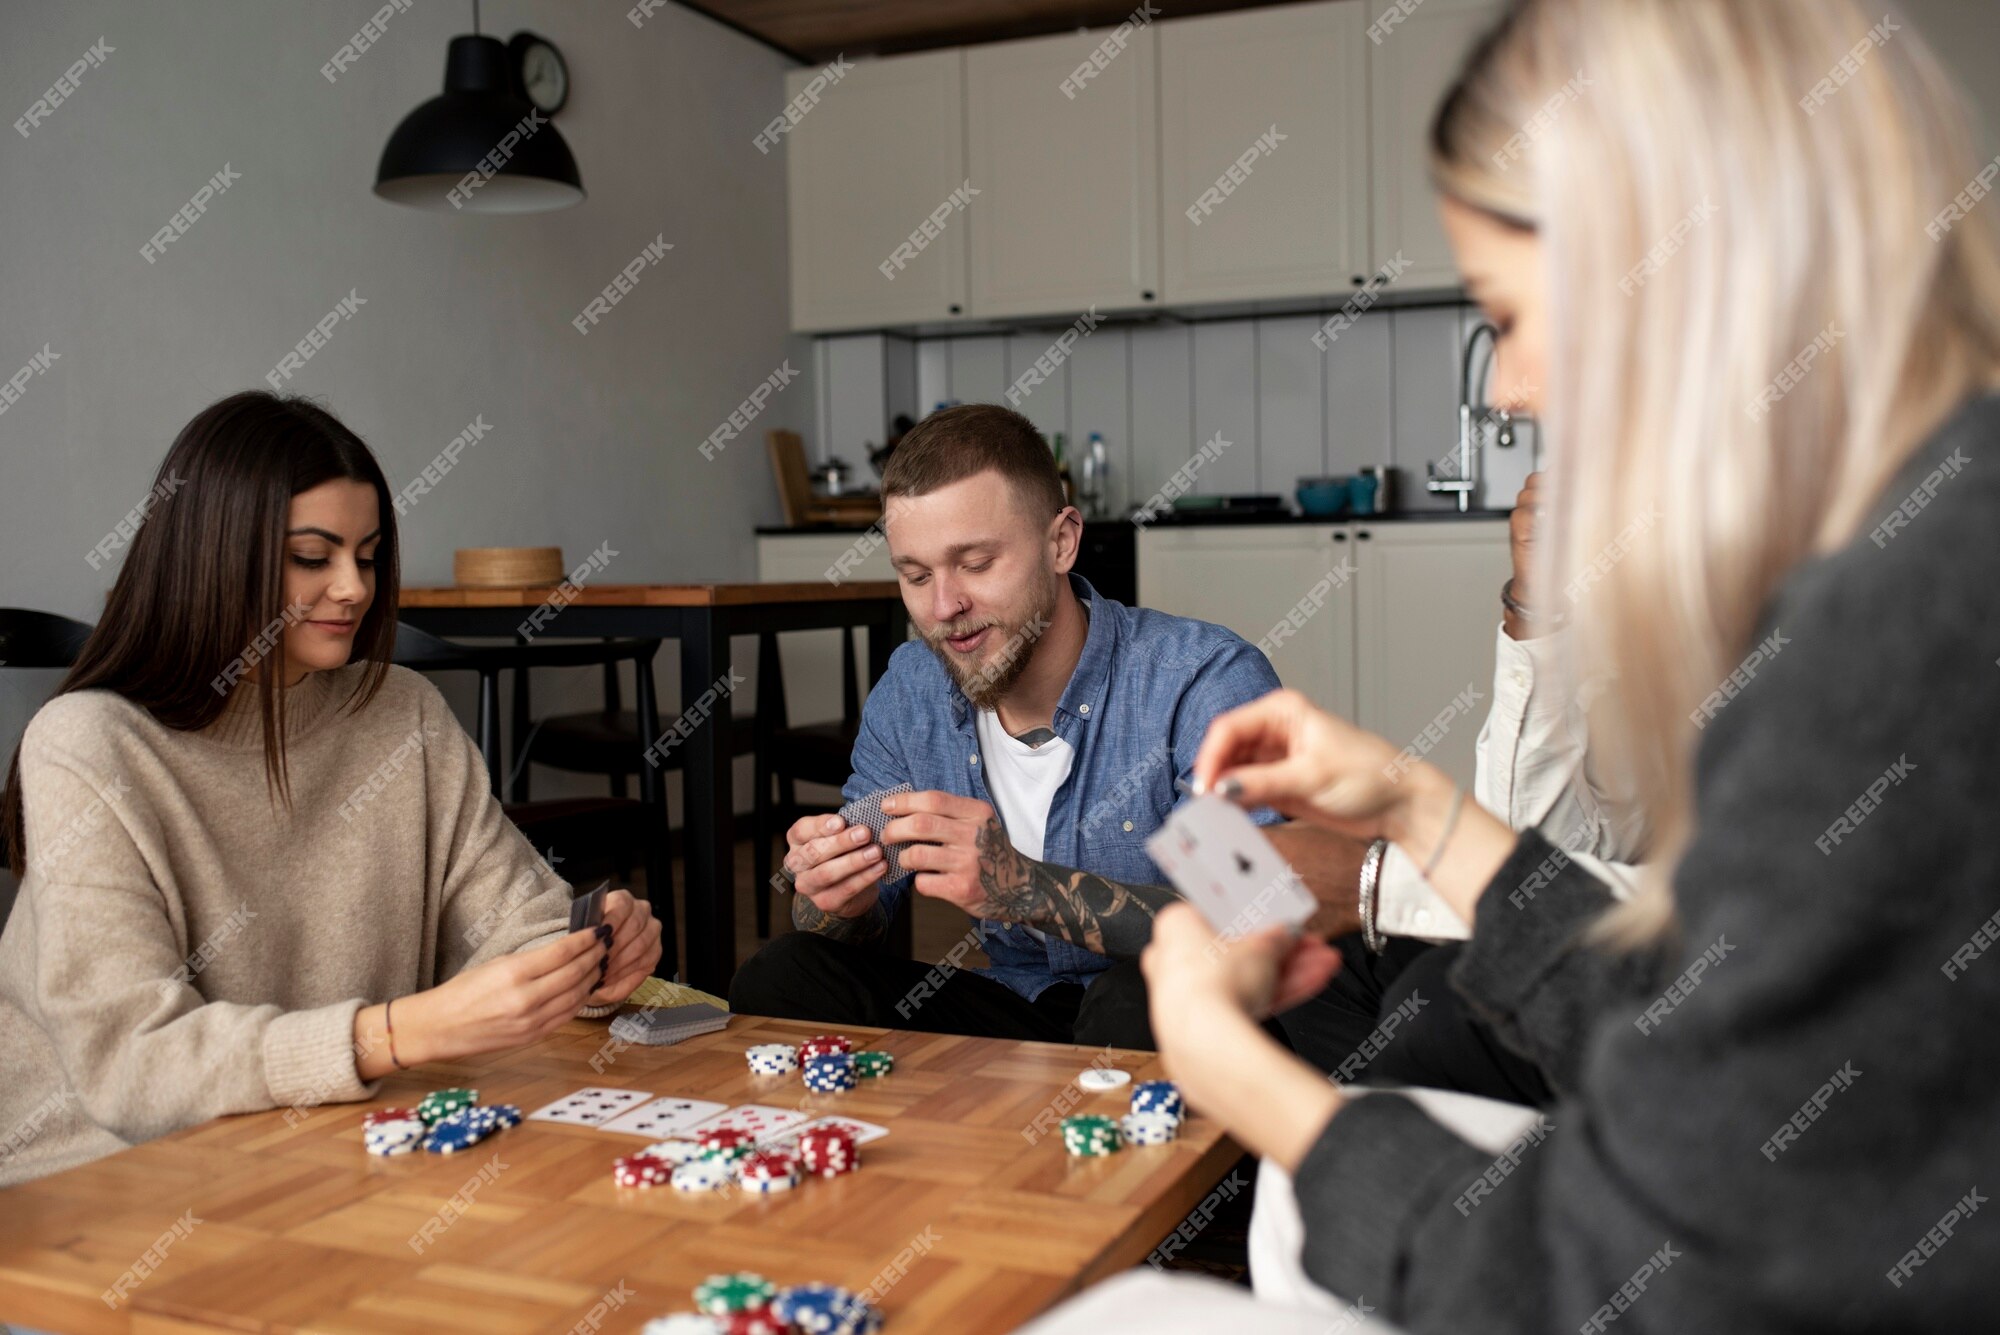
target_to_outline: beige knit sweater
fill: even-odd
[[[375,1088],[357,1079],[352,1032],[356,1009],[433,986],[468,967],[565,931],[570,891],[502,814],[476,748],[429,681],[393,667],[377,697],[357,714],[351,700],[362,666],[309,675],[287,698],[289,813],[267,795],[256,698],[239,690],[214,726],[176,733],[118,694],[95,689],[57,697],[35,715],[21,743],[27,866],[17,903],[0,941],[0,1186],[44,1175],[219,1115],[368,1098]]]

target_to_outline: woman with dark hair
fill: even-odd
[[[218,1115],[367,1098],[388,1070],[534,1043],[579,1013],[617,1004],[647,977],[660,957],[660,929],[646,904],[621,891],[608,896],[604,928],[565,934],[571,892],[501,813],[475,746],[426,679],[389,663],[395,637],[396,535],[390,489],[365,444],[320,406],[258,391],[233,395],[200,412],[174,441],[154,489],[163,499],[138,531],[96,629],[54,697],[30,722],[11,767],[1,812],[8,863],[23,882],[0,945],[0,1123],[17,1131],[0,1149],[0,1186],[44,1175]]]

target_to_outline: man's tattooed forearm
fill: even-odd
[[[1149,941],[1156,911],[1180,898],[1172,888],[1123,884],[1088,872],[1026,858],[1012,844],[999,820],[990,820],[979,836],[980,882],[987,903],[974,911],[976,916],[1031,925],[1091,951],[1114,958],[1135,958]]]
[[[793,924],[799,929],[855,944],[869,944],[883,939],[887,933],[888,923],[887,916],[879,900],[864,913],[855,917],[843,917],[823,910],[804,894],[794,893],[792,911]]]

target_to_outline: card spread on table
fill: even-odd
[[[1213,794],[1189,801],[1171,814],[1163,827],[1146,841],[1148,853],[1174,884],[1218,932],[1233,938],[1281,923],[1295,927],[1303,925],[1316,910],[1316,902],[1298,875],[1241,808]]]
[[[858,1146],[890,1134],[886,1127],[856,1119],[833,1116],[828,1116],[812,1120],[787,1131],[782,1138],[790,1142],[811,1129],[836,1128],[848,1131]]]
[[[866,825],[879,843],[884,828],[893,818],[882,811],[882,800],[886,797],[913,791],[910,784],[905,783],[858,798],[842,807],[839,814],[847,826]],[[883,845],[884,855],[882,881],[893,881],[903,875],[900,854],[903,845]]]
[[[721,1102],[681,1098],[669,1096],[657,1099],[633,1108],[600,1124],[599,1129],[612,1133],[636,1135],[656,1140],[676,1135],[724,1110],[728,1106]]]
[[[726,1128],[745,1131],[759,1138],[775,1136],[809,1120],[809,1114],[797,1110],[749,1103],[732,1108],[684,1129],[695,1134]]]
[[[727,1028],[731,1013],[705,1003],[691,1003],[678,1006],[646,1009],[619,1015],[611,1022],[610,1031],[613,1037],[625,1042],[652,1045],[671,1045],[693,1037]]]
[[[545,1120],[575,1125],[598,1126],[654,1098],[653,1092],[609,1087],[590,1087],[578,1091],[530,1114],[528,1120]]]

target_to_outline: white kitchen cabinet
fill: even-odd
[[[1371,185],[1373,212],[1373,274],[1400,257],[1407,265],[1391,283],[1397,289],[1451,288],[1462,283],[1438,215],[1428,162],[1429,131],[1437,109],[1472,45],[1497,22],[1504,7],[1493,0],[1427,0],[1405,16],[1392,8],[1383,18],[1396,17],[1395,26],[1374,30],[1381,40],[1368,43]]]
[[[1151,26],[1128,30],[1124,47],[1086,82],[1069,82],[1114,29],[971,47],[965,53],[967,166],[976,195],[968,223],[970,313],[981,318],[1144,308],[1156,302],[1160,285],[1156,60]]]
[[[1174,304],[1323,295],[1350,291],[1369,261],[1367,23],[1362,0],[1337,0],[1228,13],[1159,23],[1164,301]],[[1260,143],[1268,148],[1243,161]]]
[[[952,200],[967,180],[963,136],[963,52],[951,50],[859,62],[821,94],[783,141],[787,159],[793,329],[814,332],[949,321],[965,311],[968,211],[980,208],[978,196],[959,207]],[[786,75],[787,98],[795,98],[819,71],[805,68]],[[897,266],[898,247],[910,245]]]
[[[1328,711],[1351,718],[1355,712],[1353,543],[1344,527],[1331,525],[1273,525],[1269,526],[1155,527],[1140,532],[1137,549],[1139,599],[1145,607],[1226,626],[1253,644],[1263,643],[1283,685],[1300,690]]]
[[[1477,737],[1490,707],[1499,588],[1511,570],[1506,521],[1364,521],[1343,524],[1148,528],[1138,540],[1139,597],[1144,606],[1222,624],[1253,643],[1270,642],[1269,655],[1283,685],[1300,690],[1320,706],[1383,736],[1398,747],[1414,746],[1469,788],[1472,781]],[[1423,732],[1457,701],[1460,706],[1429,740]]]
[[[788,718],[791,725],[838,720],[842,714],[840,635],[853,634],[857,669],[864,699],[867,691],[866,670],[870,631],[862,628],[848,632],[831,629],[785,633],[780,640]],[[819,583],[848,550],[867,535],[860,533],[760,534],[757,536],[759,581]],[[895,580],[886,544],[878,544],[857,564],[852,565],[852,580]],[[742,671],[755,682],[754,654],[745,656]]]
[[[1472,782],[1477,738],[1491,705],[1496,633],[1501,617],[1499,590],[1512,571],[1506,520],[1353,523],[1359,573],[1355,596],[1356,722],[1401,748],[1410,747],[1470,788]],[[1441,725],[1437,737],[1423,737],[1434,721]]]

